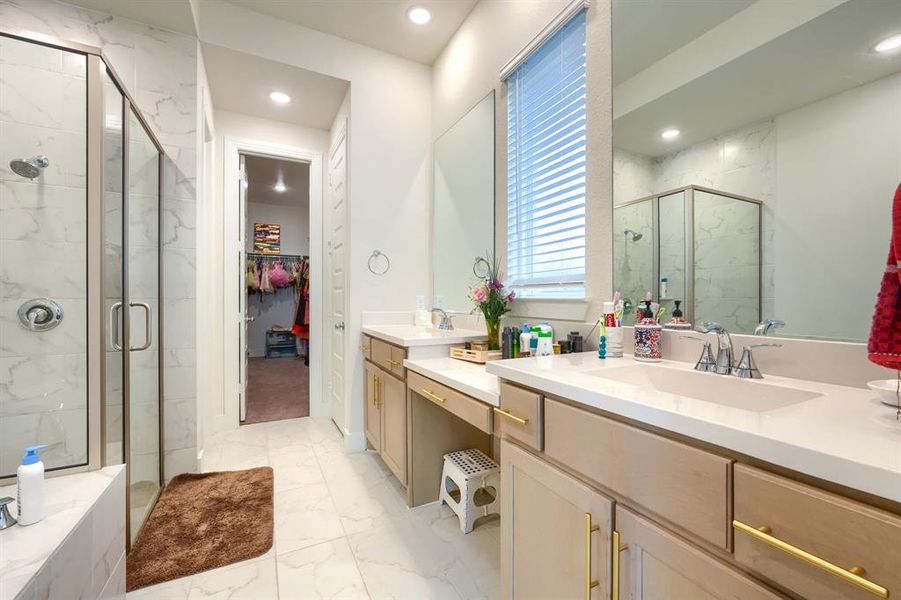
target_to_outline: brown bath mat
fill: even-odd
[[[127,557],[126,566],[127,592],[263,555],[273,546],[273,469],[267,466],[248,470],[179,475],[173,478],[161,495]]]

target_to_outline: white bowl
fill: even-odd
[[[899,402],[898,394],[899,384],[897,379],[887,379],[885,380],[877,380],[868,382],[867,385],[870,389],[879,393],[882,402],[890,406],[898,406]]]

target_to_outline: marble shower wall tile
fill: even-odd
[[[166,409],[164,428],[174,427],[170,442],[181,447],[166,448],[166,477],[196,469],[196,443],[185,431],[196,428],[196,416],[183,407],[196,396],[195,366],[185,358],[195,349],[196,157],[196,39],[106,14],[50,0],[0,0],[0,21],[7,25],[101,48],[165,150],[163,196],[161,200],[164,281],[162,305],[165,349],[178,348],[179,361],[166,362],[164,377],[173,376],[173,382],[164,384],[164,404],[178,403],[178,408]],[[43,186],[34,197],[24,195],[22,180],[0,160],[0,182],[11,182],[0,189],[1,209],[6,211],[0,219],[0,236],[11,243],[38,240],[59,243],[81,243],[84,228],[73,225],[65,208],[54,209],[66,193],[62,188],[85,187],[85,133],[62,128],[37,127],[29,123],[40,115],[59,120],[82,110],[76,102],[61,106],[55,98],[31,97],[32,91],[13,85],[0,89],[0,138],[12,154],[30,155],[40,152],[56,158],[44,172]],[[0,69],[6,69],[14,77],[33,76],[60,90],[64,97],[85,76],[84,60],[64,52],[11,45],[0,39]],[[35,353],[40,356],[73,352],[84,349],[84,324],[36,343],[21,336],[9,315],[10,303],[0,299],[0,356],[13,357]],[[0,296],[17,298],[29,290],[0,271]],[[65,276],[72,270],[55,266],[47,279],[76,290],[80,287]],[[24,115],[22,123],[5,122],[3,114]],[[50,288],[51,283],[32,283],[34,291]],[[115,180],[106,186],[112,192],[119,188]],[[138,219],[141,211],[137,205],[132,213]],[[145,242],[155,233],[147,228]],[[30,111],[24,110],[32,100],[35,108]]]

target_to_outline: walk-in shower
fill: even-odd
[[[761,317],[761,204],[758,200],[695,185],[681,188],[621,203],[614,207],[614,230],[625,234],[614,241],[614,287],[622,293],[629,308],[624,316],[625,324],[632,325],[635,320],[634,309],[648,292],[672,313],[678,300],[686,317],[692,322],[717,321],[733,332],[752,333]]]
[[[121,83],[97,49],[0,29],[0,193],[0,483],[11,483],[24,447],[47,443],[43,458],[50,475],[126,463],[128,474],[128,525],[133,539],[161,488],[161,333],[160,192],[162,149]]]

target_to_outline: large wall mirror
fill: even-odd
[[[901,2],[885,0],[836,0],[809,2],[754,0],[613,0],[614,193],[614,286],[635,304],[649,291],[672,311],[677,300],[692,323],[717,320],[733,332],[754,333],[761,320],[778,319],[786,323],[777,336],[865,341],[890,239],[891,199],[901,177],[901,37]]]
[[[432,256],[433,272],[433,296],[435,305],[450,311],[469,312],[473,307],[467,296],[468,289],[475,281],[481,265],[477,263],[478,258],[494,248],[495,125],[494,120],[494,91],[482,100],[436,141],[434,147],[434,172]]]

